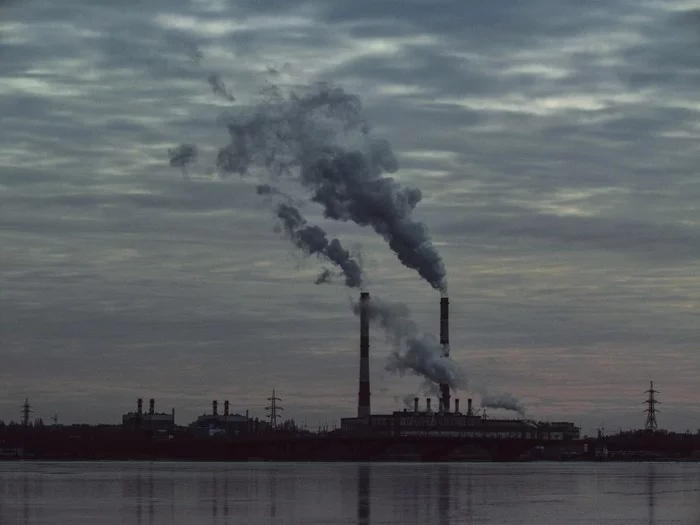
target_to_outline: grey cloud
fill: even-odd
[[[402,168],[393,175],[399,183],[420,188],[424,198],[415,218],[425,221],[451,272],[452,358],[469,370],[473,382],[496,378],[500,388],[526,400],[529,410],[570,419],[576,411],[593,421],[599,408],[623,417],[637,400],[635,384],[652,372],[663,378],[666,407],[697,393],[686,371],[694,369],[697,332],[696,257],[699,188],[696,183],[697,11],[674,11],[681,3],[535,1],[527,3],[278,1],[213,4],[162,0],[101,3],[37,0],[3,7],[2,54],[0,82],[13,88],[0,96],[3,125],[0,213],[3,333],[13,332],[3,349],[1,418],[11,419],[28,391],[47,407],[58,398],[66,420],[115,420],[148,381],[163,400],[193,417],[219,389],[259,408],[274,383],[289,404],[318,415],[351,412],[355,393],[357,327],[339,288],[312,286],[318,273],[269,231],[271,223],[247,181],[214,179],[204,166],[193,167],[189,186],[168,165],[167,149],[183,141],[197,145],[203,159],[221,146],[220,105],[206,81],[213,71],[235,88],[238,107],[243,109],[266,78],[267,65],[281,69],[276,81],[286,85],[323,79],[341,83],[360,95],[375,132],[390,139]],[[347,244],[362,243],[372,293],[411,303],[419,326],[437,330],[436,309],[422,285],[362,229],[327,221],[318,223]],[[372,351],[374,380],[391,350],[377,338]],[[398,377],[389,384],[401,396],[415,386]],[[394,408],[384,395],[372,399],[378,410]],[[94,398],[104,401],[106,408],[84,416]],[[264,377],[256,383],[227,381],[233,377]],[[307,211],[316,223],[322,213],[315,207]]]
[[[650,20],[646,25],[642,34],[647,38],[644,43],[633,46],[626,50],[623,57],[625,62],[620,72],[620,76],[631,87],[636,89],[654,87],[674,87],[677,93],[694,94],[700,84],[700,60],[694,51],[700,44],[700,34],[698,30],[698,9],[691,9],[671,14],[662,12],[660,17]]]
[[[583,249],[597,249],[614,252],[626,252],[635,257],[642,255],[657,260],[680,260],[697,258],[700,254],[700,231],[696,228],[672,224],[662,224],[621,218],[596,216],[592,217],[564,216],[545,214],[534,214],[523,211],[510,217],[478,216],[436,228],[437,233],[451,237],[460,236],[471,238],[481,236],[506,239],[523,238],[556,242],[560,250],[566,246],[579,246]],[[558,247],[548,245],[549,249]]]

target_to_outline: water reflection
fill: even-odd
[[[438,523],[441,525],[449,525],[450,521],[450,490],[451,486],[449,465],[444,464],[439,467],[438,478],[438,493],[437,497],[438,501]]]
[[[30,517],[31,497],[30,485],[28,476],[25,475],[22,479],[22,496],[23,506],[22,510],[23,522],[24,525],[28,525]]]
[[[357,521],[358,525],[370,525],[371,508],[370,507],[371,503],[370,496],[371,485],[370,476],[371,474],[370,465],[363,464],[358,466],[357,487]]]
[[[226,523],[228,523],[229,511],[229,506],[228,502],[229,498],[229,477],[225,475],[224,479],[223,494],[224,492],[223,514],[226,519]]]
[[[655,522],[654,510],[655,508],[655,496],[656,474],[656,465],[653,463],[648,463],[646,475],[647,502],[648,514],[648,524],[653,525]]]
[[[306,523],[374,525],[416,525],[421,524],[458,525],[517,523],[547,525],[566,523],[574,516],[577,522],[604,525],[611,523],[625,525],[697,522],[700,468],[698,464],[528,464],[508,465],[480,464],[245,464],[67,464],[0,464],[0,525],[36,525],[48,523],[55,525],[116,525],[126,523],[138,525],[204,525],[208,524],[301,525]]]

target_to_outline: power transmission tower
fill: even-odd
[[[25,402],[22,406],[22,423],[24,426],[28,426],[29,422],[29,418],[31,413],[32,412],[31,407],[28,401],[28,398],[25,398]]]
[[[644,393],[648,393],[648,399],[644,402],[648,405],[645,411],[647,415],[645,426],[645,431],[657,431],[658,427],[656,419],[656,414],[658,411],[656,408],[656,404],[660,403],[655,399],[655,394],[660,392],[655,390],[653,385],[653,381],[650,381],[650,388]]]
[[[281,417],[281,414],[278,414],[278,411],[282,411],[285,409],[283,407],[279,406],[277,402],[282,400],[276,396],[274,388],[271,397],[266,399],[270,401],[270,405],[265,407],[265,410],[268,411],[268,417],[270,421],[270,426],[273,430],[277,428],[277,419]]]

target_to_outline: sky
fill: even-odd
[[[223,176],[216,168],[216,152],[230,140],[221,116],[260,103],[262,91],[274,84],[291,91],[324,81],[358,96],[373,135],[389,140],[400,167],[392,176],[402,185],[420,189],[423,196],[412,217],[424,223],[445,264],[451,305],[451,354],[470,381],[455,397],[477,399],[484,390],[515,395],[526,407],[528,418],[575,421],[587,431],[643,427],[645,391],[652,379],[659,392],[659,426],[673,430],[700,429],[699,280],[695,267],[700,251],[700,182],[696,177],[700,72],[700,13],[695,2],[676,0],[551,0],[471,2],[452,0],[260,1],[170,0],[95,2],[85,0],[0,1],[0,332],[0,420],[19,420],[21,403],[28,397],[36,416],[61,422],[115,423],[142,398],[155,398],[157,411],[175,408],[178,425],[210,410],[211,400],[230,400],[232,410],[262,417],[273,388],[287,416],[314,426],[356,414],[359,324],[351,309],[358,293],[341,282],[313,284],[324,264],[300,253],[279,233],[268,203],[255,193],[256,176]],[[304,205],[304,215],[360,256],[371,295],[407,304],[422,331],[437,333],[440,293],[405,266],[370,228],[324,219],[317,204]],[[420,379],[384,370],[392,345],[373,327],[371,345],[372,410],[377,413],[403,408],[405,396],[423,395]],[[169,150],[182,143],[196,144],[200,155],[184,171],[169,165]],[[214,73],[225,83],[231,98],[217,96],[207,80]]]

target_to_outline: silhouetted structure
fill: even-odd
[[[440,343],[442,347],[444,356],[448,356],[450,352],[449,343],[449,299],[446,297],[441,297],[440,302]],[[439,386],[440,395],[439,406],[439,412],[450,412],[450,385],[442,382]]]
[[[268,413],[270,428],[274,430],[277,428],[277,420],[282,416],[277,412],[285,410],[283,407],[279,406],[277,402],[282,400],[276,396],[274,388],[271,397],[266,399],[272,403],[264,408]]]
[[[157,413],[155,410],[155,401],[152,397],[149,401],[149,408],[148,413],[143,413],[143,401],[140,397],[137,401],[137,411],[125,413],[122,417],[122,426],[127,429],[134,431],[145,430],[163,432],[173,432],[175,427],[175,411],[173,408],[171,413]]]
[[[22,406],[22,423],[25,427],[29,425],[29,420],[31,412],[32,412],[31,407],[28,401],[28,398],[25,398],[25,402]]]
[[[467,413],[453,412],[435,412],[432,407],[430,398],[426,399],[425,411],[419,410],[419,398],[414,398],[414,410],[396,411],[390,414],[372,414],[366,418],[341,418],[341,433],[348,435],[369,434],[379,436],[414,437],[438,437],[493,438],[524,439],[537,439],[549,441],[568,441],[580,439],[580,429],[572,422],[539,422],[515,419],[491,419],[482,414],[476,414],[472,408],[472,400],[468,399]],[[455,408],[459,411],[459,400],[455,400]]]
[[[368,292],[362,292],[360,296],[360,359],[358,400],[357,417],[362,418],[368,417],[371,413],[370,398],[370,378],[369,355],[369,314],[368,309],[370,296]]]
[[[647,408],[645,411],[647,415],[645,426],[645,430],[650,431],[657,431],[658,427],[656,419],[656,414],[658,411],[656,408],[657,401],[654,395],[659,392],[655,390],[653,386],[653,381],[650,381],[650,388],[645,392],[648,393],[648,399],[644,402],[647,404]]]
[[[191,430],[199,437],[232,436],[244,435],[257,429],[259,425],[248,417],[247,410],[245,415],[230,413],[230,404],[228,400],[224,400],[224,411],[223,415],[218,412],[218,400],[212,402],[212,410],[211,414],[204,414],[197,417],[196,421],[190,425]]]

